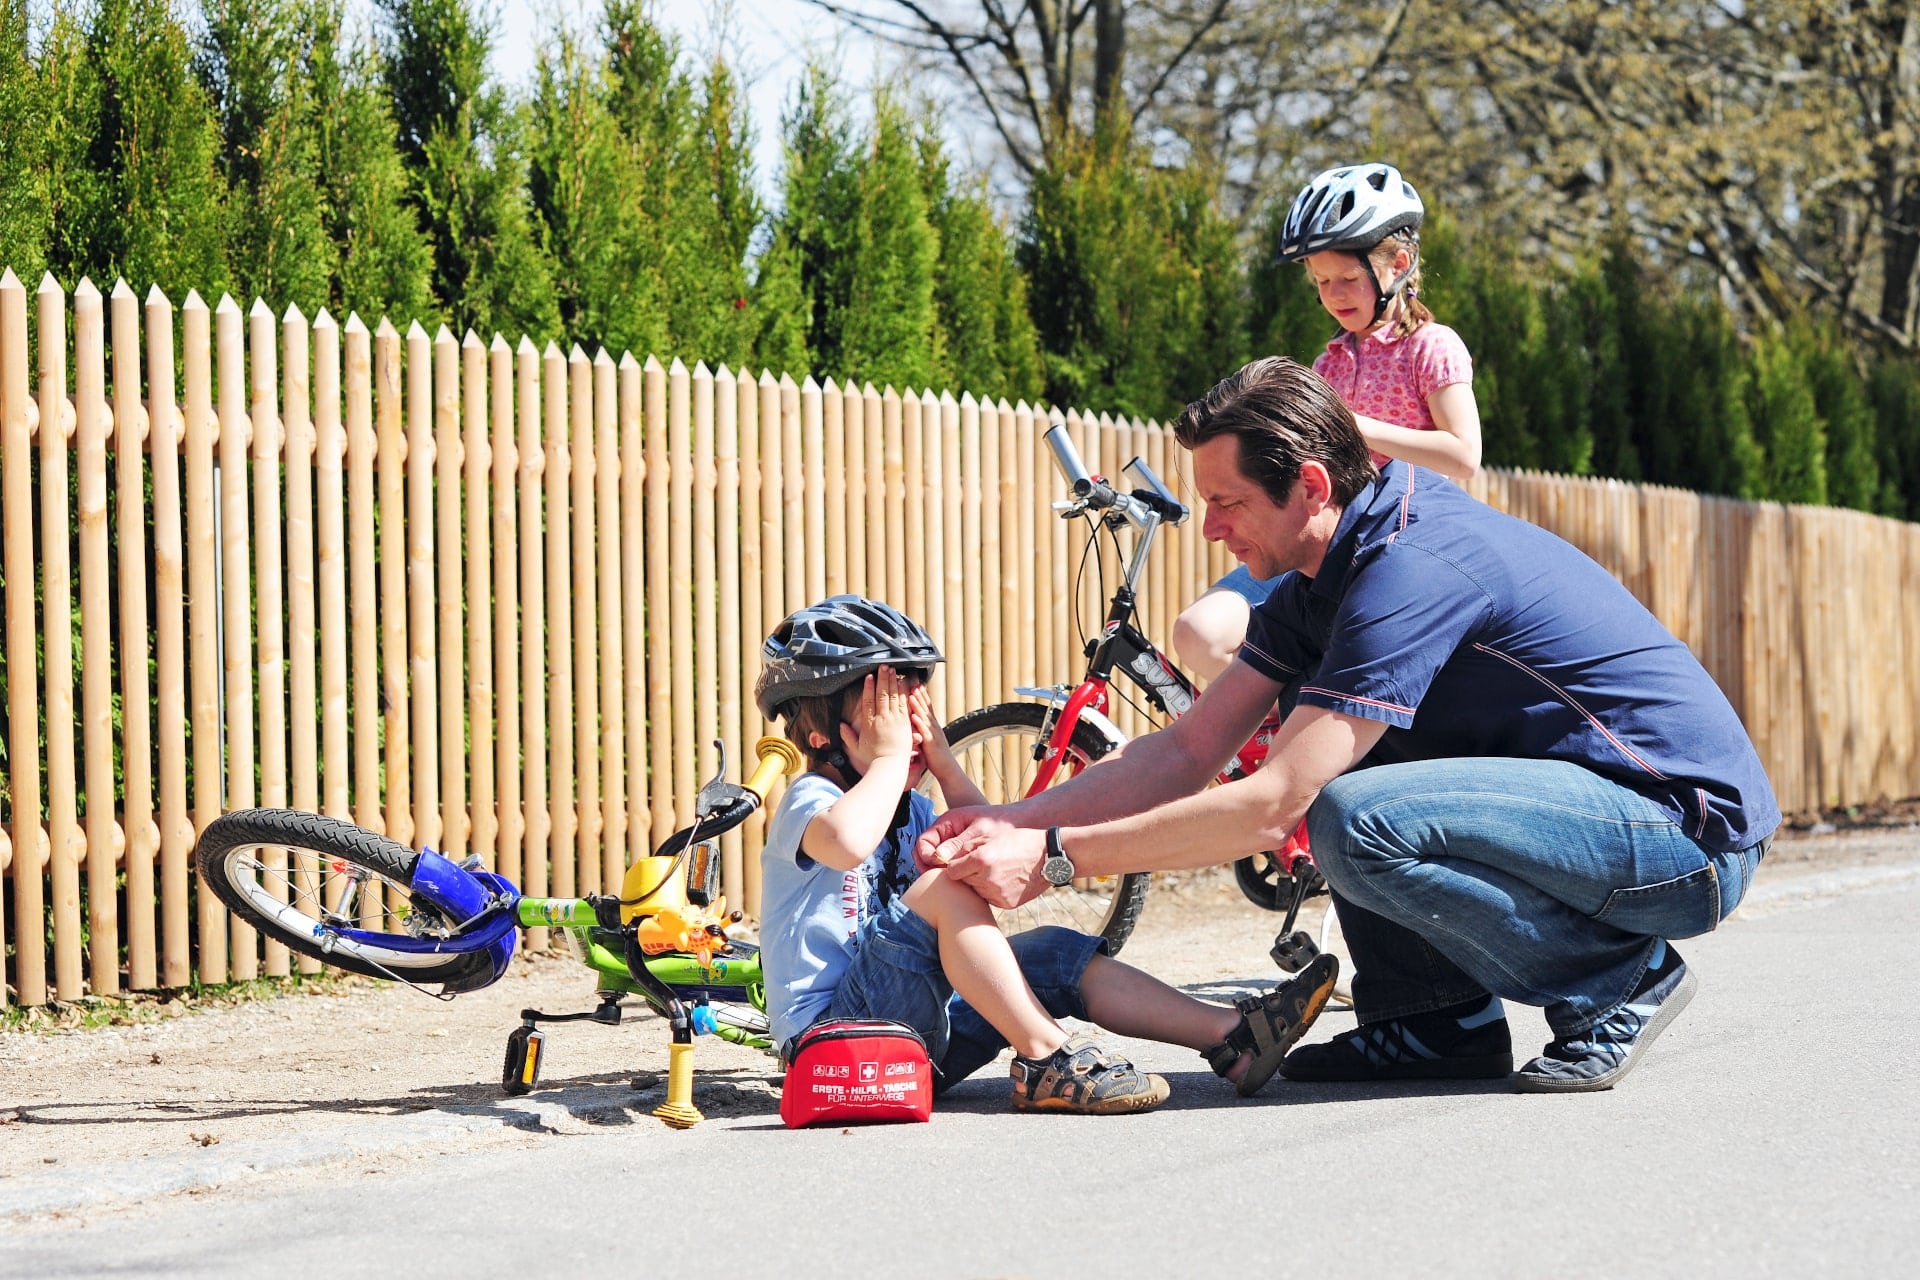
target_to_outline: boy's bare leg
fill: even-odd
[[[955,990],[1008,1041],[1016,1054],[1029,1058],[1045,1058],[1065,1043],[1068,1034],[1045,1010],[1028,985],[987,904],[973,890],[935,869],[922,874],[903,897],[908,908],[932,925],[938,934],[942,967]]]
[[[1095,954],[1082,975],[1081,992],[1090,1020],[1116,1034],[1177,1044],[1200,1051],[1221,1042],[1237,1027],[1241,1016],[1235,1008],[1200,1001],[1142,971],[1102,954]]]

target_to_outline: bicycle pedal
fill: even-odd
[[[1312,937],[1305,931],[1297,930],[1290,934],[1278,937],[1269,953],[1278,967],[1289,973],[1299,973],[1320,954],[1320,950]]]
[[[502,1077],[503,1090],[510,1095],[520,1095],[529,1092],[538,1081],[545,1035],[535,1027],[523,1026],[514,1030],[508,1038]]]

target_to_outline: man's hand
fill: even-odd
[[[1007,910],[1031,900],[1049,887],[1040,870],[1044,857],[1044,832],[1011,826],[992,809],[950,810],[923,834],[914,851],[921,868],[946,867],[947,873],[970,885],[985,901]]]
[[[993,805],[947,809],[921,836],[914,847],[914,857],[920,871],[946,867],[950,858],[958,856],[975,842],[982,841],[995,832],[1011,828]]]

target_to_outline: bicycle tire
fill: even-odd
[[[236,916],[292,950],[348,972],[371,977],[457,985],[485,974],[492,964],[486,951],[421,951],[421,940],[452,929],[431,907],[412,899],[411,886],[419,854],[389,839],[342,820],[295,810],[250,809],[230,812],[208,824],[197,845],[196,862],[207,884]],[[395,889],[409,901],[417,932],[386,933],[326,922],[326,912],[307,882],[322,883],[321,869],[335,861],[349,863]],[[284,849],[288,871],[276,871],[256,855],[260,849]],[[303,869],[298,863],[303,855],[311,859]]]
[[[993,803],[1005,803],[1025,796],[1037,764],[1033,757],[1049,708],[1037,702],[1002,703],[966,712],[946,726],[947,738],[961,766]],[[1106,938],[1110,954],[1118,954],[1138,921],[1150,883],[1148,873],[1128,873],[1120,876],[1098,877],[1059,888],[1050,888],[1032,901],[1010,911],[994,910],[1002,931],[1010,935],[1048,924],[1064,925]],[[1071,771],[1063,766],[1066,777],[1117,749],[1122,744],[1084,719],[1076,728],[1068,746],[1073,758]]]

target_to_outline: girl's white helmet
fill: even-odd
[[[1392,233],[1404,230],[1416,233],[1425,213],[1420,197],[1394,166],[1378,162],[1329,169],[1316,176],[1295,198],[1285,220],[1278,245],[1277,262],[1294,262],[1321,251],[1332,250],[1364,254]]]

